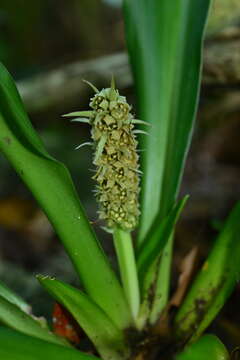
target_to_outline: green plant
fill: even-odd
[[[38,276],[38,280],[47,291],[72,314],[94,345],[103,360],[118,360],[148,358],[152,350],[158,349],[159,338],[156,334],[156,326],[166,313],[169,296],[170,272],[175,225],[187,199],[177,201],[178,189],[191,136],[198,97],[202,39],[210,1],[124,0],[124,12],[127,41],[136,87],[140,120],[134,120],[125,99],[119,95],[113,83],[111,87],[100,92],[93,87],[96,94],[91,103],[92,110],[67,115],[78,116],[78,121],[91,123],[95,150],[94,162],[97,167],[98,199],[101,205],[100,212],[112,232],[121,274],[121,283],[111,267],[85,214],[67,169],[48,154],[28,118],[13,81],[2,64],[0,70],[0,149],[29,188],[48,217],[71,259],[79,276],[83,291],[49,277]],[[238,243],[240,204],[236,204],[202,269],[193,284],[176,316],[169,341],[171,350],[169,354],[162,353],[163,358],[172,356],[182,360],[197,359],[206,348],[210,348],[216,359],[228,359],[225,349],[215,337],[200,337],[208,325],[214,318],[233,289],[239,269],[238,260],[240,249]],[[27,304],[4,285],[0,285],[0,320],[3,325],[0,330],[0,354],[6,359],[29,360],[46,358],[95,359],[75,349],[64,339],[58,337],[50,331],[47,324],[33,317]],[[129,166],[125,157],[121,166],[135,174],[132,180],[124,179],[127,189],[134,180],[134,188],[131,193],[134,207],[119,195],[107,192],[105,187],[113,158],[105,159],[119,151],[120,142],[117,132],[112,152],[111,140],[104,129],[96,126],[104,123],[114,131],[113,124],[126,135],[125,148],[129,150],[132,161]],[[150,124],[147,137],[139,129],[140,144],[145,150],[141,156],[141,210],[136,245],[134,248],[130,232],[137,224],[138,208],[136,200],[138,193],[138,169],[133,125],[146,125]],[[126,176],[119,169],[114,175]],[[121,208],[127,204],[127,216]],[[234,253],[234,261],[229,262],[230,255]],[[107,187],[114,189],[115,182]],[[195,304],[203,304],[200,310]],[[189,346],[181,353],[185,345]]]

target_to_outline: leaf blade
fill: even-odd
[[[138,270],[140,279],[143,280],[144,275],[148,270],[151,265],[157,258],[161,253],[171,234],[175,225],[176,224],[181,213],[186,203],[188,196],[186,196],[176,204],[165,219],[159,224],[159,220],[155,221],[148,235],[146,241],[142,245],[138,252],[137,261]]]
[[[16,305],[23,311],[28,313],[31,309],[31,306],[27,303],[26,303],[24,299],[23,299],[18,295],[16,294],[2,282],[0,280],[0,296],[1,296],[10,302]]]
[[[160,209],[163,218],[173,205],[177,195],[183,167],[191,136],[199,89],[200,57],[202,37],[210,0],[195,2],[188,0],[184,2],[163,0],[164,1],[124,0],[124,6],[126,36],[138,98],[138,106],[141,120],[146,121],[152,125],[148,131],[150,136],[142,138],[142,147],[146,150],[143,154],[142,159],[143,176],[142,181],[142,215],[140,225],[139,242],[142,242]]]
[[[46,151],[41,140],[31,125],[12,78],[2,64],[0,64],[0,149],[11,163],[19,175],[31,191],[41,207],[45,212],[56,231],[71,259],[87,292],[101,307],[105,309],[118,325],[123,328],[128,326],[131,321],[130,311],[121,287],[87,219],[68,171],[63,164],[52,158]]]
[[[100,360],[99,358],[82,353],[72,348],[69,348],[50,343],[33,337],[24,335],[16,331],[11,330],[0,326],[0,358],[7,360],[40,360],[44,359],[61,360]]]
[[[88,297],[84,293],[69,285],[57,280],[48,277],[38,276],[38,280],[49,293],[59,302],[68,309],[75,319],[83,329],[94,344],[104,359],[114,359],[119,360],[127,358],[129,354],[125,341],[123,333],[120,329],[116,327],[110,318]]]
[[[40,322],[36,320],[32,317],[23,311],[17,306],[8,301],[1,296],[0,297],[0,322],[13,329],[28,335],[57,344],[69,346],[68,342],[49,331],[48,327],[43,327]]]
[[[140,227],[138,235],[138,248],[142,244],[157,216],[163,220],[174,204],[177,197],[183,169],[191,138],[199,92],[202,41],[210,0],[195,1],[161,0],[124,0],[124,7],[126,36],[132,68],[136,86],[139,114],[139,118],[151,124],[148,137],[141,138],[141,143],[144,150],[142,157],[141,210]],[[162,294],[167,299],[168,295],[171,261],[171,255],[164,259],[164,267],[159,261],[156,283],[157,292]],[[170,239],[163,251],[167,254],[172,254],[172,244]],[[158,313],[158,301],[152,303],[152,312]]]
[[[203,265],[177,314],[175,320],[175,332],[177,337],[189,340],[191,342],[195,341],[202,333],[215,317],[226,301],[233,290],[239,275],[240,271],[239,259],[240,255],[240,244],[239,240],[240,226],[239,220],[240,212],[240,201],[233,209],[226,221],[223,229],[216,241],[207,259]]]

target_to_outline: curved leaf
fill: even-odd
[[[234,208],[230,214],[226,222],[222,231],[218,237],[209,256],[203,265],[178,312],[175,319],[175,329],[177,337],[190,340],[190,342],[195,341],[210,324],[222,307],[233,290],[236,283],[239,278],[240,270],[240,216],[240,201]]]
[[[127,327],[130,322],[130,312],[123,291],[100,246],[83,210],[69,173],[65,166],[48,155],[39,137],[33,128],[26,114],[13,80],[5,68],[0,63],[0,150],[4,153],[19,175],[29,188],[51,222],[64,245],[76,269],[87,292],[94,300],[100,306],[107,312],[120,327]]]
[[[69,348],[50,343],[46,341],[40,340],[33,337],[24,335],[16,331],[11,330],[6,328],[0,327],[0,358],[6,360],[44,360],[42,359],[51,360],[100,360],[99,358],[85,354],[72,348]]]
[[[68,310],[83,329],[94,344],[102,357],[107,360],[123,360],[129,357],[128,349],[125,343],[123,331],[116,327],[112,321],[89,297],[79,290],[69,285],[55,279],[47,277],[38,276],[38,279],[45,289],[60,303],[68,309]]]
[[[0,280],[0,296],[7,300],[13,304],[17,305],[21,310],[27,313],[31,310],[31,306],[27,303],[26,303],[24,299],[23,299],[18,295],[16,294],[2,282]]]
[[[65,340],[57,336],[51,332],[49,330],[46,326],[36,319],[35,319],[26,313],[22,311],[19,307],[11,303],[5,299],[0,295],[0,323],[4,324],[27,335],[30,335],[38,338],[44,340],[61,345],[70,346]]]

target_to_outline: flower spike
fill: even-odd
[[[131,109],[127,102],[125,97],[121,96],[115,86],[114,78],[112,76],[111,87],[99,91],[91,84],[86,81],[93,89],[96,93],[91,100],[90,106],[93,110],[75,113],[76,116],[82,116],[89,117],[89,122],[91,126],[91,135],[95,151],[93,163],[96,167],[96,172],[93,178],[97,183],[96,190],[96,197],[99,203],[99,217],[106,221],[108,229],[112,229],[117,226],[126,231],[131,231],[136,227],[140,213],[138,201],[139,190],[139,168],[137,150],[137,143],[135,133],[139,131],[134,129],[134,118],[130,111]],[[86,143],[79,146],[79,148],[90,143]],[[81,121],[81,119],[75,119],[75,121]],[[85,118],[82,122],[86,122]]]

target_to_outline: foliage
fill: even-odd
[[[49,277],[38,276],[39,281],[48,292],[71,313],[92,342],[103,360],[124,360],[130,357],[148,357],[149,348],[143,344],[156,344],[156,336],[152,334],[155,326],[167,312],[171,260],[175,226],[187,198],[177,201],[179,186],[192,133],[199,92],[202,41],[210,0],[184,2],[164,0],[124,0],[124,11],[127,41],[136,87],[140,119],[151,125],[148,136],[140,139],[144,151],[141,157],[141,169],[143,173],[141,180],[141,213],[137,240],[135,248],[130,233],[122,221],[109,221],[121,275],[121,284],[112,268],[85,214],[68,171],[64,165],[50,156],[32,126],[11,77],[2,64],[0,68],[0,149],[29,188],[48,217],[72,261],[79,276],[83,291]],[[214,336],[205,336],[195,342],[216,315],[233,289],[239,269],[238,260],[240,248],[238,242],[240,207],[239,203],[230,215],[209,256],[193,284],[175,319],[174,332],[170,340],[171,349],[178,349],[177,360],[199,359],[205,351],[209,351],[215,359],[227,359],[228,355],[222,344]],[[27,304],[4,285],[0,285],[0,319],[4,326],[0,330],[0,355],[7,359],[30,360],[45,357],[55,359],[95,359],[72,348],[70,343],[52,333],[45,322],[33,317]],[[112,115],[119,104],[112,97],[109,104],[97,94],[98,104],[93,106],[94,116],[92,111],[77,114],[80,122],[107,121],[105,117],[109,110],[115,121],[119,130],[122,119]],[[96,157],[104,162],[106,140],[109,149],[111,140],[102,131],[97,135],[96,128],[92,134],[97,143],[95,162],[99,167]],[[135,138],[131,136],[133,118],[129,114],[125,120],[131,124],[122,130],[132,142],[131,153],[135,151]],[[113,96],[117,92],[112,84],[110,88],[103,90],[102,94]],[[128,115],[130,106],[120,97]],[[205,305],[199,309],[194,305],[200,301]],[[97,179],[102,187],[105,180],[105,172],[102,180]],[[134,161],[134,171],[139,169]],[[115,200],[111,200],[111,210]],[[142,121],[135,120],[140,126]],[[234,261],[230,261],[234,252]]]

